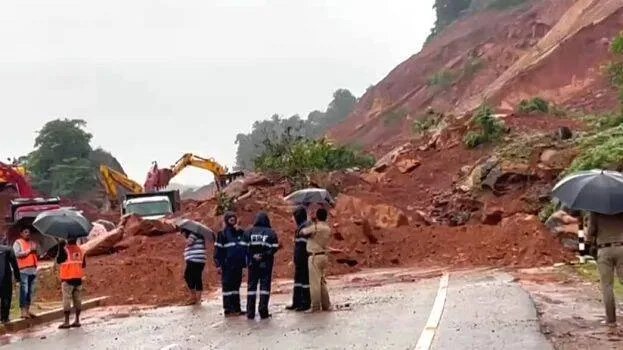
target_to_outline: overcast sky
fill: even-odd
[[[0,112],[3,134],[0,140],[1,158],[23,155],[32,150],[35,133],[46,121],[59,117],[82,118],[88,122],[88,130],[94,135],[92,146],[105,148],[114,154],[132,178],[142,183],[152,160],[157,160],[160,166],[169,166],[187,151],[214,158],[231,168],[235,158],[235,134],[249,131],[253,121],[278,113],[287,116],[297,113],[306,116],[312,109],[324,109],[336,88],[348,88],[359,97],[369,85],[376,83],[398,64],[419,50],[434,21],[433,0],[390,0],[386,1],[332,0],[1,0],[0,5]],[[212,181],[211,173],[187,168],[174,182],[199,185]]]

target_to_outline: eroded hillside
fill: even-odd
[[[353,144],[379,153],[408,140],[413,136],[412,126],[414,121],[422,118],[429,107],[437,111],[458,115],[472,111],[485,102],[500,112],[511,112],[522,99],[541,96],[560,107],[575,110],[604,111],[618,106],[616,89],[612,88],[603,73],[603,65],[612,58],[608,48],[611,40],[623,27],[623,2],[619,0],[533,0],[521,6],[509,9],[480,11],[461,19],[448,27],[418,53],[399,65],[364,95],[347,121],[332,129],[328,134],[330,138],[345,144]]]

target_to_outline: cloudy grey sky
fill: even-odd
[[[0,5],[0,111],[4,129],[11,129],[0,140],[0,157],[19,156],[32,150],[35,133],[46,121],[58,117],[84,118],[93,137],[92,146],[101,146],[114,154],[132,178],[142,183],[152,160],[157,160],[161,166],[173,164],[183,152],[191,152],[216,159],[231,168],[234,162],[236,133],[249,131],[253,121],[278,113],[288,116],[297,113],[306,116],[310,110],[324,108],[336,88],[348,88],[358,96],[370,85],[379,81],[396,65],[419,50],[434,21],[433,0],[390,0],[384,1],[334,0],[1,0]],[[204,185],[212,180],[211,174],[195,169],[186,169],[174,182]]]

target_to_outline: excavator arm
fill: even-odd
[[[244,172],[238,172],[228,173],[228,169],[214,160],[197,156],[191,153],[186,153],[172,166],[168,169],[158,169],[157,164],[155,162],[148,176],[145,186],[146,190],[151,191],[166,187],[169,183],[171,179],[177,175],[188,166],[191,166],[203,169],[212,172],[215,178],[215,183],[219,191],[221,189],[234,179],[238,177],[244,176]]]
[[[110,168],[105,165],[100,165],[100,173],[102,178],[102,182],[105,188],[108,197],[111,202],[116,203],[118,200],[118,195],[117,186],[120,186],[132,193],[143,193],[144,191],[142,186],[136,182],[130,179],[122,173]]]

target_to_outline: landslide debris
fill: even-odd
[[[561,248],[560,242],[542,225],[534,215],[518,214],[496,218],[498,226],[489,221],[454,227],[442,226],[425,211],[409,207],[413,200],[406,201],[390,196],[393,189],[377,188],[377,193],[361,174],[350,172],[334,172],[316,176],[317,182],[326,177],[341,185],[335,209],[331,211],[330,221],[333,229],[329,274],[341,274],[356,271],[360,269],[407,265],[460,267],[477,266],[539,266],[564,261],[569,258],[569,253]],[[86,243],[92,249],[87,262],[85,290],[90,296],[109,295],[109,304],[179,305],[186,302],[187,296],[183,278],[184,263],[182,254],[185,243],[183,237],[172,229],[167,220],[153,221],[130,216],[123,218],[116,228]],[[278,278],[291,278],[293,274],[292,260],[294,223],[291,217],[292,207],[282,200],[284,187],[288,186],[286,179],[259,180],[255,177],[252,185],[245,185],[246,194],[234,204],[242,227],[249,227],[258,211],[267,211],[279,236],[281,248],[276,257],[274,275]],[[204,223],[216,231],[222,227],[222,218],[216,215],[217,198],[202,201],[185,201],[183,216]],[[204,279],[206,290],[213,290],[220,287],[220,280],[209,258]],[[423,157],[422,166],[404,174],[394,165],[389,166],[397,176],[408,177],[426,167],[428,161]],[[58,298],[60,291],[53,288],[40,290],[40,299],[47,300]]]

